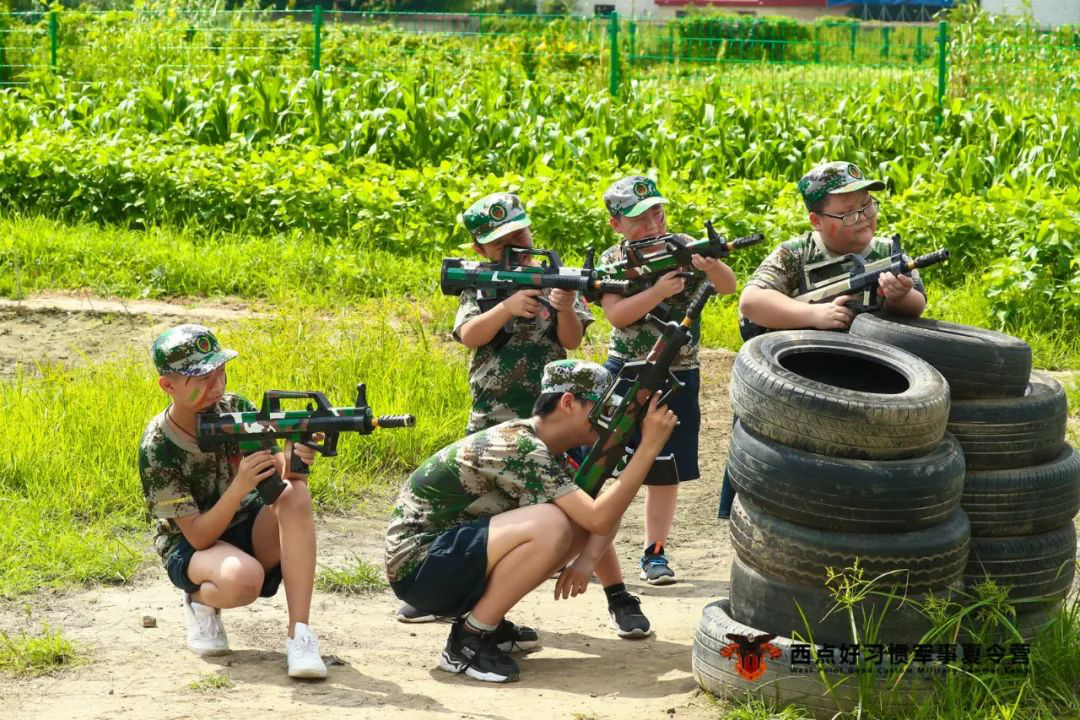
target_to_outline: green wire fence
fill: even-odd
[[[435,82],[448,61],[456,72],[521,72],[534,81],[557,72],[591,73],[616,96],[635,78],[659,73],[678,78],[709,73],[734,86],[778,86],[790,89],[793,102],[804,94],[825,97],[831,88],[856,86],[874,81],[936,85],[939,105],[950,95],[986,92],[1033,96],[1075,94],[1080,86],[1080,28],[1063,28],[1050,32],[1028,27],[1002,27],[976,33],[963,24],[952,31],[947,23],[885,24],[829,18],[807,23],[789,19],[704,15],[665,20],[552,16],[336,11],[317,8],[311,11],[236,10],[230,11],[60,11],[0,14],[0,85],[19,85],[39,73],[55,73],[77,83],[136,82],[163,71],[224,72],[241,63],[285,74],[305,74],[315,70],[340,74],[371,73],[413,62]]]

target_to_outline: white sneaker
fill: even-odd
[[[295,678],[325,678],[327,674],[327,669],[320,655],[318,639],[306,624],[297,622],[294,627],[294,636],[287,639],[286,648],[288,664],[288,676]]]
[[[214,656],[228,654],[230,651],[226,634],[220,616],[220,610],[202,604],[192,600],[190,594],[184,592],[184,608],[187,626],[187,645],[195,653],[202,656]]]

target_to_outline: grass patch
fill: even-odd
[[[15,636],[0,631],[0,670],[21,677],[34,677],[53,673],[81,663],[83,659],[72,642],[45,624],[40,635],[30,635],[22,634]]]
[[[357,556],[353,556],[352,563],[342,568],[324,568],[320,570],[315,579],[316,587],[321,590],[348,595],[357,595],[380,591],[388,586],[382,569],[374,566]]]
[[[216,672],[207,674],[190,683],[187,687],[191,691],[203,693],[221,690],[225,690],[233,688],[235,684],[229,675],[224,672]]]

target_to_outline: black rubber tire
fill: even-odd
[[[878,534],[826,531],[794,524],[768,513],[742,494],[736,496],[732,509],[730,527],[732,543],[739,558],[766,575],[793,583],[823,588],[830,567],[838,571],[852,567],[857,559],[866,579],[874,579],[885,573],[893,573],[878,586],[901,585],[908,595],[946,590],[961,579],[967,562],[970,532],[967,517],[961,509],[955,509],[946,522],[929,528],[902,533]]]
[[[1033,535],[1046,532],[1070,523],[1080,509],[1080,455],[1068,444],[1055,458],[1043,464],[1007,470],[967,472],[961,504],[969,518],[973,537],[1007,537]]]
[[[751,682],[736,673],[736,658],[726,658],[721,653],[730,643],[728,633],[751,638],[761,635],[762,631],[731,619],[729,599],[721,598],[704,608],[694,639],[692,653],[692,672],[700,687],[716,696],[740,700],[751,694],[778,708],[796,705],[803,707],[817,718],[833,718],[838,711],[851,711],[857,703],[858,680],[852,673],[831,672],[826,676],[833,690],[827,690],[819,673],[795,674],[791,672],[793,640],[780,636],[773,638],[769,643],[780,650],[780,658],[766,658],[763,676]],[[863,706],[863,711],[910,706],[926,700],[933,686],[932,674],[906,673],[897,688],[880,696],[869,698]],[[875,682],[875,688],[892,687],[896,676],[888,676]],[[885,656],[883,666],[885,672],[897,669]]]
[[[929,527],[944,522],[958,506],[964,484],[964,457],[958,443],[948,434],[927,454],[916,458],[884,461],[873,461],[833,458],[788,447],[750,431],[737,421],[733,430],[727,467],[737,491],[749,497],[766,511],[789,522],[827,530],[842,527],[851,532],[874,533],[902,532]]]
[[[1009,599],[1013,601],[1035,599],[1055,600],[1066,595],[1075,576],[1077,540],[1075,527],[1071,523],[1047,533],[1016,537],[990,538],[972,538],[969,563],[964,572],[965,583],[969,589],[988,577],[1001,586],[1010,586]]]
[[[968,470],[992,470],[1018,468],[1043,463],[1057,456],[1064,445],[1067,420],[1067,403],[1064,390],[1060,384],[1045,372],[1032,372],[1024,395],[1020,397],[976,400],[952,400],[948,426],[949,432],[955,435],[963,448]]]
[[[787,446],[828,456],[874,460],[909,458],[928,454],[943,437],[948,417],[948,387],[939,372],[912,355],[880,343],[839,333],[801,330],[769,333],[746,342],[736,356],[731,383],[732,410],[747,429]]]
[[[859,637],[857,641],[852,635],[851,620],[845,610],[834,610],[836,602],[824,586],[812,587],[786,582],[762,574],[737,558],[733,562],[730,587],[730,609],[734,619],[765,632],[791,637],[812,638],[817,643],[843,644],[866,643],[869,624],[877,627],[875,638],[877,642],[916,644],[933,625],[925,615],[920,613],[913,602],[903,602],[871,595],[853,609]],[[954,591],[963,590],[959,578],[953,587],[934,595],[941,600],[948,600]],[[908,596],[915,602],[925,602],[925,596]]]
[[[849,330],[851,335],[875,340],[903,349],[920,357],[938,369],[948,381],[953,399],[969,399],[1015,397],[1022,396],[1027,386],[1032,365],[1031,349],[1026,342],[1010,335],[986,329],[925,318],[915,318],[865,313],[856,317]]]

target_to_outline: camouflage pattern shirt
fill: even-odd
[[[659,331],[643,318],[623,328],[612,328],[609,344],[609,357],[615,358],[623,362],[642,360],[646,357],[660,335]],[[663,302],[670,310],[669,320],[680,321],[684,317],[694,294],[706,279],[704,274],[695,270],[692,278],[688,279],[682,292],[668,298]],[[697,368],[700,343],[700,320],[691,325],[691,341],[680,350],[671,367],[675,371],[682,371]],[[601,256],[598,265],[621,262],[625,256],[622,243],[607,249]],[[686,235],[679,235],[685,242],[692,242],[696,239]],[[655,279],[639,289],[644,290],[653,283]]]
[[[202,452],[195,441],[176,429],[167,419],[164,411],[151,420],[142,437],[138,454],[138,463],[144,495],[155,530],[154,545],[163,559],[169,556],[183,535],[173,519],[209,511],[225,492],[234,477],[242,455],[229,456],[222,452]],[[227,394],[208,413],[243,412],[258,410],[249,401],[237,395]],[[253,490],[244,499],[228,527],[247,519],[262,507],[262,502]],[[275,447],[272,452],[280,451]]]
[[[841,256],[827,249],[822,241],[818,232],[814,231],[778,245],[760,264],[745,285],[776,290],[790,297],[798,294],[800,280],[805,266]],[[862,255],[868,263],[892,256],[892,239],[881,237],[874,237]],[[926,292],[917,270],[913,270],[911,274],[914,284],[914,288],[925,296]],[[743,320],[740,312],[739,319]]]
[[[407,578],[424,562],[430,545],[441,532],[482,517],[490,517],[515,508],[548,502],[578,490],[573,481],[574,471],[565,455],[553,456],[535,433],[531,419],[518,419],[472,434],[441,450],[418,467],[401,489],[387,529],[385,556],[387,576],[393,582]]]
[[[503,345],[499,343],[502,330],[494,341],[476,349],[471,359],[468,378],[472,399],[471,412],[465,433],[470,434],[508,420],[531,417],[534,402],[540,393],[540,383],[544,366],[549,362],[566,358],[567,354],[557,337],[557,316],[544,305],[533,319],[516,318],[514,331]],[[467,290],[461,293],[459,308],[454,322],[453,337],[460,342],[460,330],[465,323],[484,312],[475,290]],[[574,311],[585,329],[594,321],[580,294],[575,300]]]

